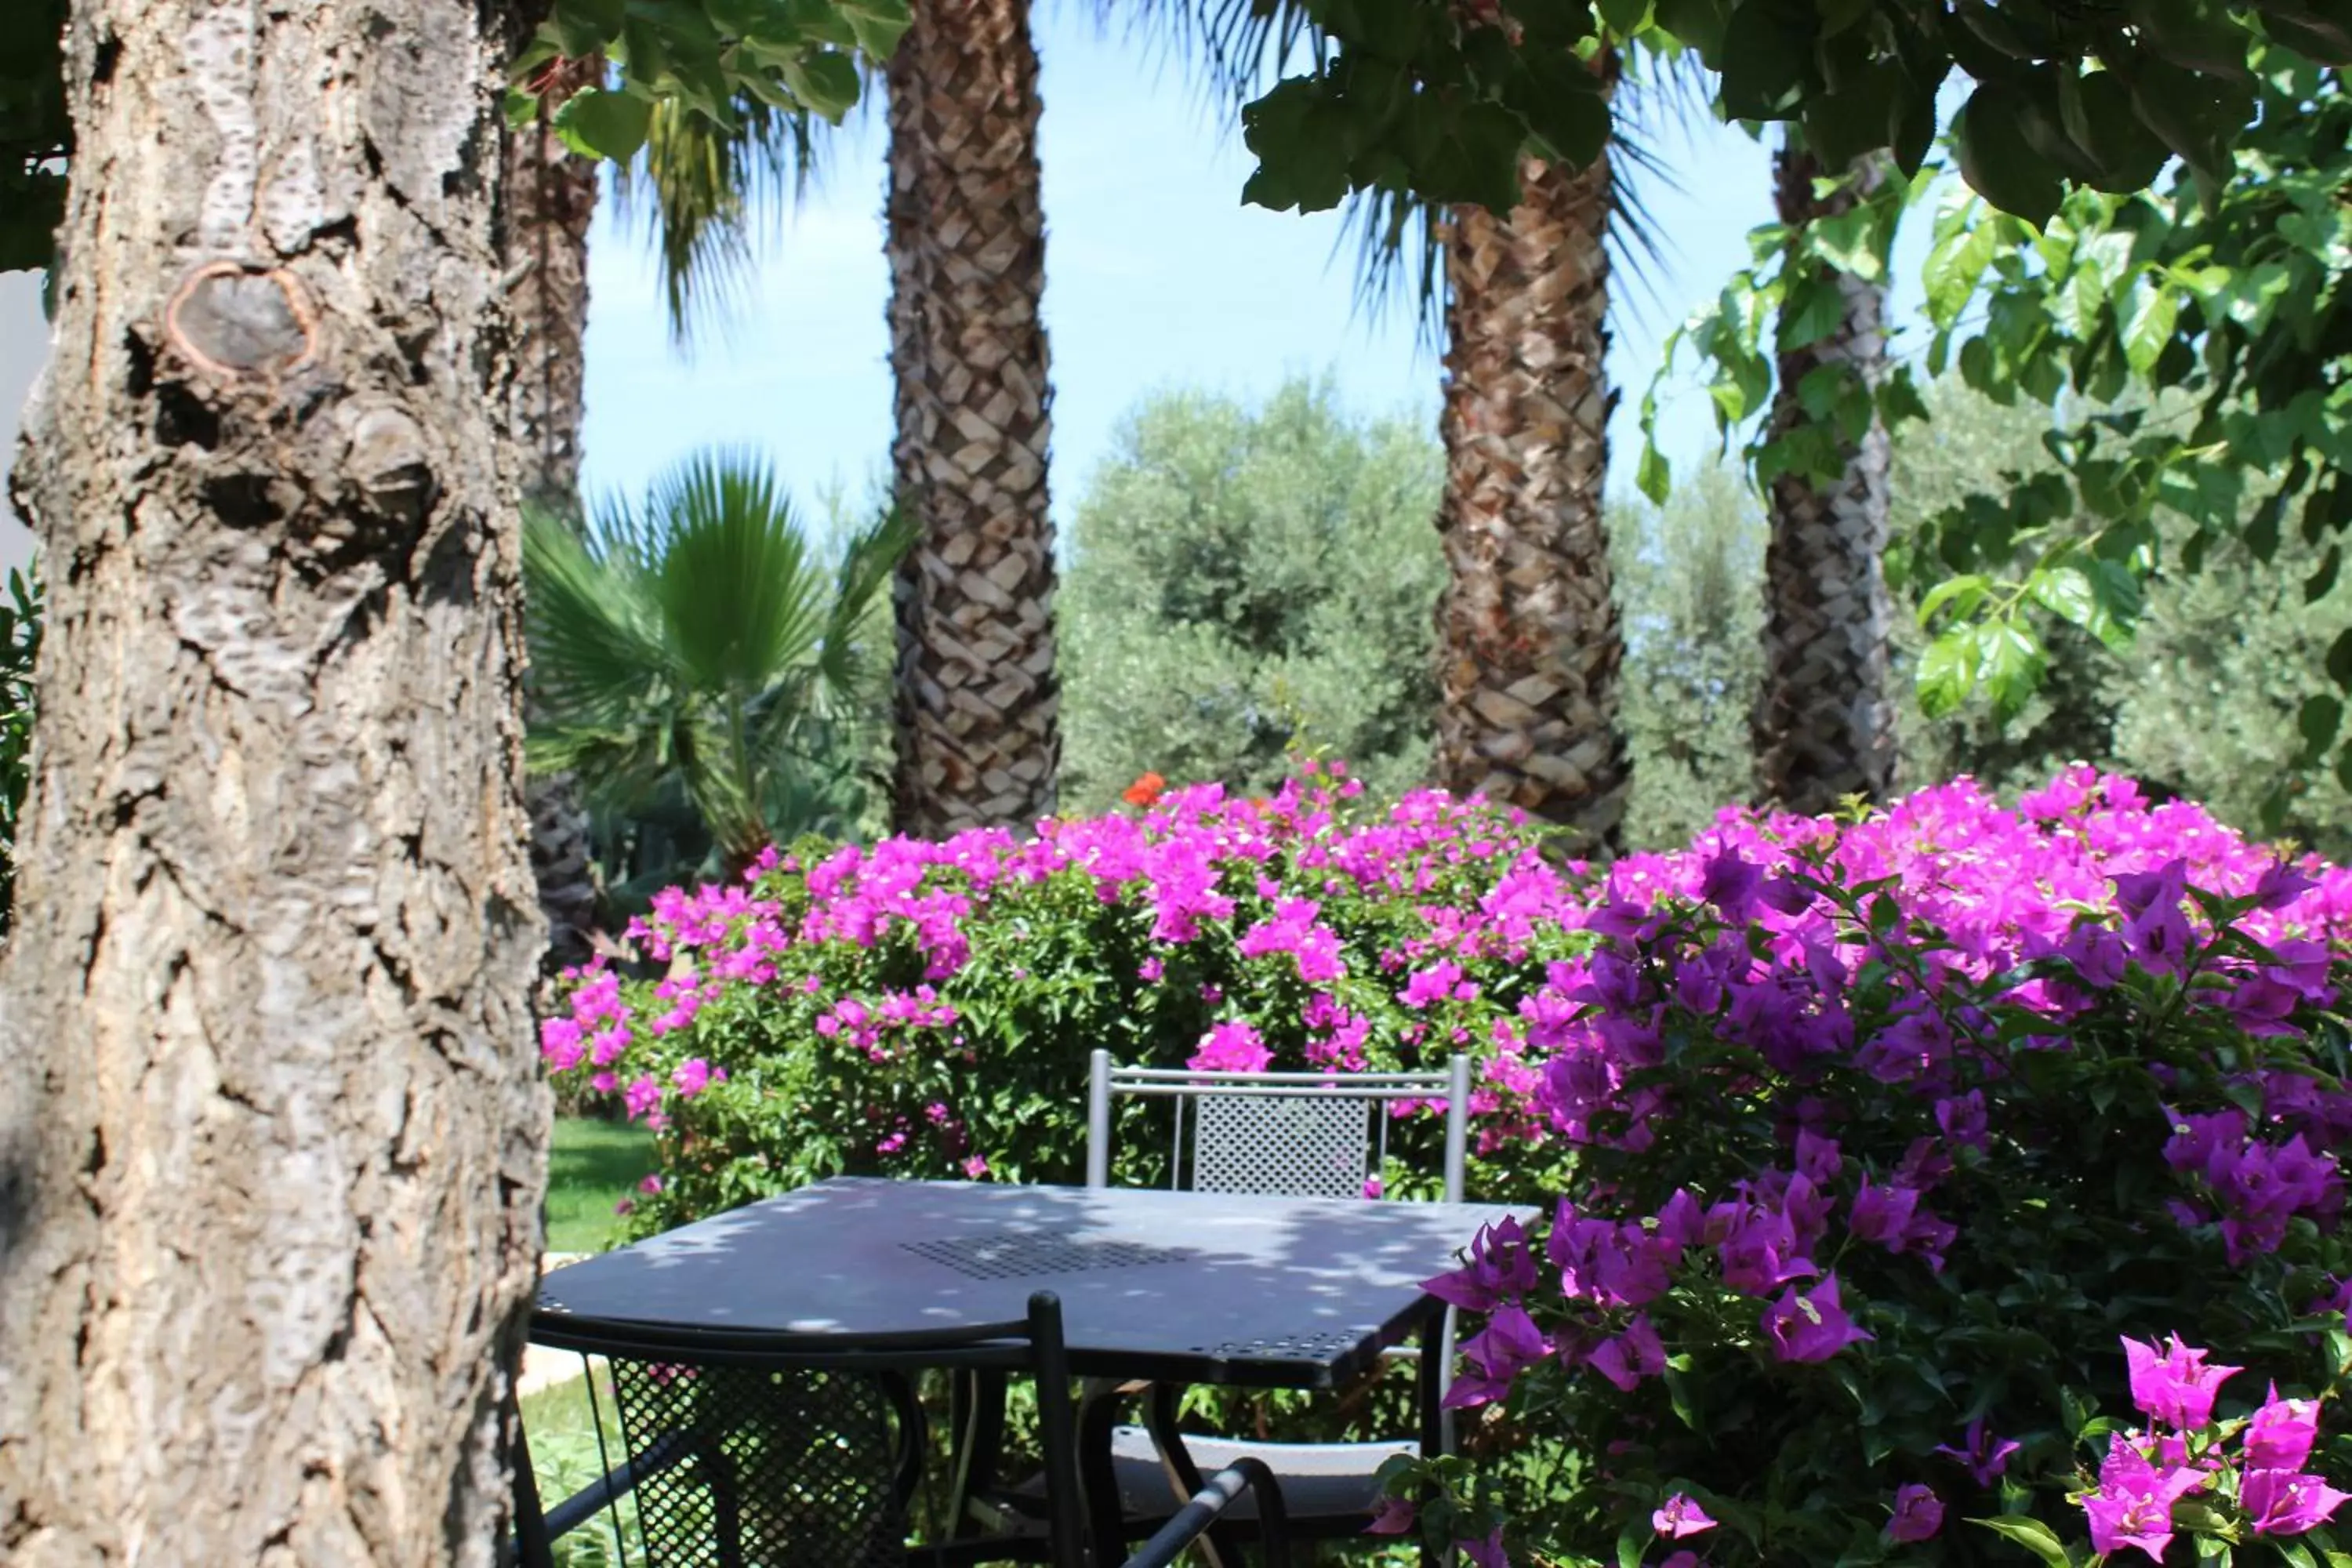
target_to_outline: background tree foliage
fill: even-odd
[[[64,96],[60,42],[68,11],[67,0],[11,0],[0,9],[0,271],[47,268],[52,260],[56,230],[63,216],[66,184],[62,161],[71,153],[72,133]]]
[[[1347,758],[1376,790],[1402,788],[1423,778],[1431,749],[1433,610],[1445,572],[1433,527],[1443,462],[1427,431],[1400,420],[1351,421],[1329,384],[1293,381],[1256,408],[1203,392],[1167,392],[1147,399],[1128,419],[1078,506],[1057,612],[1063,625],[1066,736],[1064,811],[1099,809],[1146,770],[1181,780],[1216,778],[1244,791],[1267,787],[1283,774],[1286,747],[1304,744]]]
[[[1443,567],[1430,520],[1439,453],[1424,430],[1394,422],[1349,421],[1326,390],[1295,384],[1258,410],[1200,393],[1164,392],[1141,406],[1085,498],[1060,610],[1068,624],[1067,697],[1074,810],[1099,809],[1145,770],[1256,789],[1276,775],[1294,738],[1349,758],[1380,786],[1415,783],[1427,759],[1431,605]],[[2079,759],[2132,773],[2158,794],[2195,797],[2241,829],[2293,837],[2335,856],[2352,852],[2352,797],[2305,746],[2297,724],[2305,676],[2352,623],[2352,593],[2302,598],[2320,549],[2290,538],[2267,563],[2236,543],[2216,547],[2199,573],[2152,581],[2128,658],[2073,627],[2051,638],[2040,688],[2011,709],[1981,689],[1935,719],[1904,706],[1900,790],[1972,773],[2006,798]],[[1748,716],[1762,673],[1764,523],[1757,498],[1735,466],[1694,472],[1659,504],[1631,495],[1612,503],[1609,532],[1626,640],[1624,721],[1635,767],[1625,838],[1637,850],[1685,843],[1725,805],[1754,795]],[[1995,473],[2054,476],[2060,463],[2042,439],[2062,417],[2031,400],[1999,405],[1949,375],[1924,389],[1927,415],[1895,436],[1891,485],[1895,534],[1913,538]],[[1906,679],[1932,639],[1908,613],[1896,619],[1898,658]]]

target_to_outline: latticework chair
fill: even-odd
[[[554,1568],[553,1542],[608,1511],[620,1538],[619,1503],[633,1500],[644,1568],[952,1568],[1013,1553],[1058,1568],[1089,1568],[1069,1380],[1058,1300],[1038,1293],[1024,1321],[888,1335],[735,1333],[593,1320],[544,1310],[533,1319],[532,1342],[602,1359],[610,1372],[614,1434],[610,1447],[598,1416],[604,1477],[575,1496],[543,1510],[527,1451],[518,1455],[516,1557],[521,1568]],[[970,1539],[911,1546],[909,1518],[929,1459],[928,1424],[915,1391],[916,1374],[931,1370],[1034,1378],[1045,1468],[1045,1535],[1003,1542]],[[1268,1568],[1287,1568],[1280,1489],[1264,1466],[1244,1457],[1212,1478],[1124,1567],[1164,1568],[1242,1498],[1277,1524],[1263,1542]]]
[[[1133,1095],[1171,1101],[1171,1185],[1225,1193],[1364,1199],[1385,1163],[1390,1108],[1400,1102],[1443,1100],[1446,1107],[1442,1197],[1448,1203],[1464,1201],[1470,1065],[1466,1056],[1453,1056],[1446,1071],[1380,1073],[1226,1072],[1119,1067],[1100,1049],[1091,1058],[1088,1110],[1087,1184],[1108,1185],[1115,1098]],[[1429,1442],[1450,1447],[1450,1425],[1441,1417],[1419,1438],[1384,1442],[1245,1445],[1271,1467],[1280,1484],[1289,1526],[1296,1535],[1334,1537],[1360,1534],[1382,1507],[1379,1469],[1397,1456],[1413,1456]],[[1177,1508],[1195,1475],[1230,1464],[1245,1447],[1231,1439],[1182,1433],[1176,1423],[1179,1391],[1162,1384],[1151,1391],[1148,1426],[1116,1427],[1111,1448],[1123,1504],[1131,1520],[1149,1522]],[[1400,1347],[1394,1354],[1429,1353],[1441,1388],[1451,1355],[1452,1317],[1448,1312],[1421,1348]],[[1252,1518],[1245,1502],[1231,1517]]]

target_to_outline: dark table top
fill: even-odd
[[[541,1310],[709,1329],[881,1332],[1018,1320],[1032,1292],[1050,1289],[1060,1298],[1074,1370],[1087,1374],[1313,1388],[1335,1386],[1366,1368],[1381,1349],[1412,1335],[1439,1307],[1418,1284],[1451,1268],[1479,1226],[1515,1212],[1500,1206],[839,1178],[721,1215],[551,1273],[541,1285]]]

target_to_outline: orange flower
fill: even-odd
[[[1129,804],[1140,808],[1147,808],[1155,804],[1166,787],[1166,778],[1155,772],[1145,772],[1122,795],[1122,798]]]

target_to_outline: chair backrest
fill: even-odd
[[[1444,1072],[1237,1072],[1117,1067],[1104,1049],[1091,1055],[1088,1110],[1087,1185],[1108,1186],[1114,1097],[1127,1095],[1168,1099],[1174,1106],[1170,1183],[1184,1185],[1187,1105],[1192,1107],[1189,1168],[1194,1190],[1283,1195],[1361,1198],[1385,1163],[1390,1106],[1401,1101],[1443,1100],[1445,1104],[1444,1197],[1457,1203],[1464,1198],[1470,1067],[1467,1056],[1454,1055]]]
[[[910,1505],[922,1481],[929,1434],[912,1377],[922,1370],[991,1370],[1034,1378],[1048,1481],[1049,1542],[1054,1568],[1083,1568],[1085,1551],[1068,1365],[1057,1299],[1042,1292],[1031,1299],[1027,1321],[891,1335],[734,1333],[589,1319],[545,1309],[533,1316],[531,1342],[601,1358],[609,1365],[619,1454],[606,1447],[603,1410],[596,1414],[606,1482],[542,1513],[526,1456],[518,1462],[518,1542],[521,1568],[552,1568],[551,1540],[626,1493],[634,1497],[646,1568],[893,1568],[906,1562]]]

